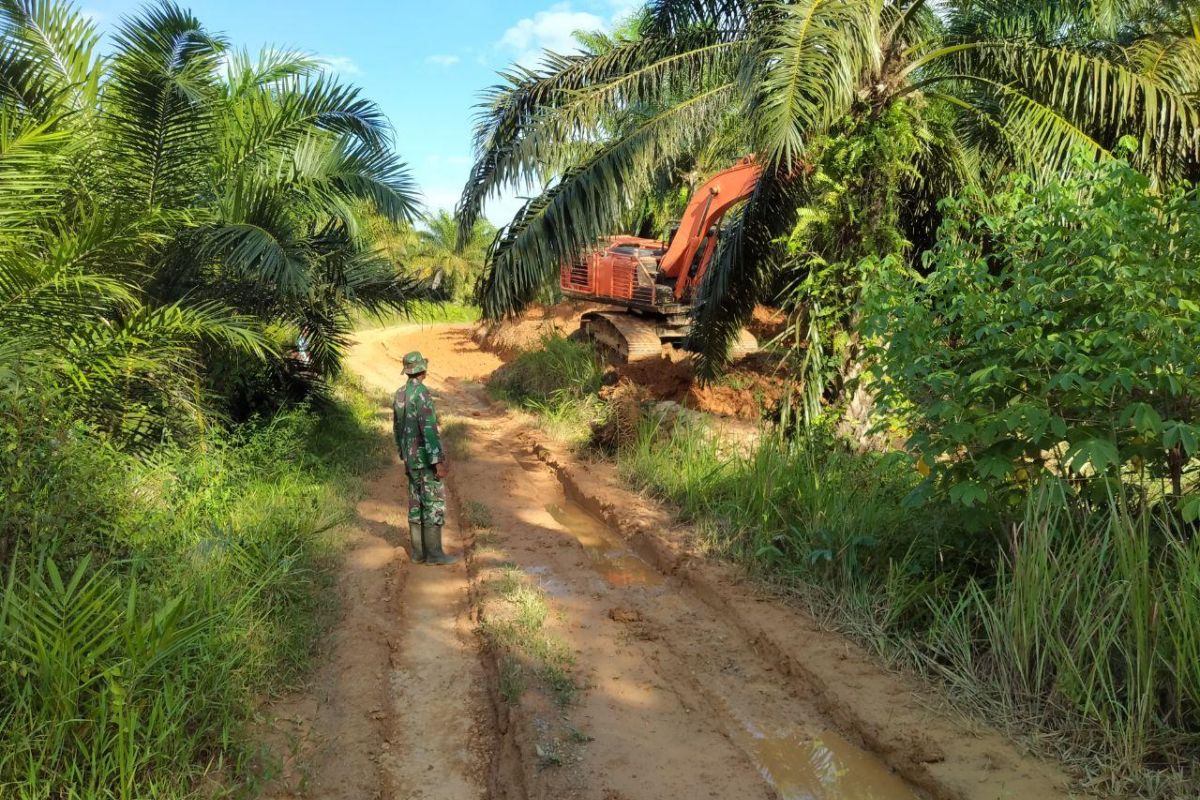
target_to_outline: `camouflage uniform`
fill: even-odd
[[[395,441],[406,469],[409,500],[409,522],[440,526],[444,525],[445,509],[445,493],[443,483],[436,475],[434,465],[444,460],[444,454],[438,430],[437,416],[431,395],[420,377],[410,377],[407,383],[396,392],[393,399],[393,429]]]

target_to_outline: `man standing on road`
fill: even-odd
[[[428,364],[419,352],[413,351],[403,357],[403,371],[408,377],[407,383],[396,392],[393,399],[393,429],[395,441],[406,470],[409,501],[409,523],[413,562],[440,565],[453,563],[456,559],[444,553],[442,545],[442,531],[445,513],[445,494],[443,482],[448,471],[445,455],[441,444],[436,413],[430,392],[424,384]]]

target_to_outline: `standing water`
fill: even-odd
[[[775,789],[782,800],[917,800],[919,795],[875,757],[836,734],[825,732],[814,736],[797,730],[780,735],[768,735],[747,724],[740,737],[742,747],[750,753],[763,776]]]
[[[661,574],[629,549],[627,545],[609,529],[607,525],[576,504],[563,497],[559,502],[546,505],[545,509],[561,527],[577,539],[588,555],[592,568],[603,576],[612,587],[659,585],[663,579]]]

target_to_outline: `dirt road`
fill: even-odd
[[[870,731],[847,729],[850,712],[830,715],[837,676],[815,680],[805,666],[794,667],[760,628],[739,623],[737,616],[686,578],[689,571],[642,557],[549,467],[533,453],[536,438],[521,420],[489,403],[480,383],[500,362],[475,348],[467,328],[442,326],[364,333],[349,365],[372,386],[390,392],[401,382],[401,354],[419,348],[430,360],[430,380],[445,428],[458,428],[462,443],[451,468],[448,545],[468,558],[452,568],[415,567],[404,556],[403,474],[395,463],[368,488],[338,585],[346,608],[328,663],[314,679],[312,691],[270,710],[286,734],[275,743],[285,762],[274,797],[649,800],[660,798],[782,798],[786,800],[895,800],[928,796],[973,798],[1060,797],[1061,778],[992,736],[969,731],[975,742],[922,711],[906,690],[830,634],[793,626],[787,636],[809,636],[833,672],[845,671],[882,716]],[[858,743],[892,735],[891,718],[907,727],[877,755]],[[733,585],[750,610],[764,599]],[[600,475],[604,468],[577,463],[575,469]],[[617,504],[641,502],[612,489]],[[771,608],[764,624],[792,611]],[[891,769],[898,764],[921,790]],[[646,509],[641,518],[670,522]]]

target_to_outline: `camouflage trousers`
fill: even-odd
[[[444,525],[445,513],[445,492],[443,482],[437,478],[434,468],[407,471],[409,521],[438,526]]]

